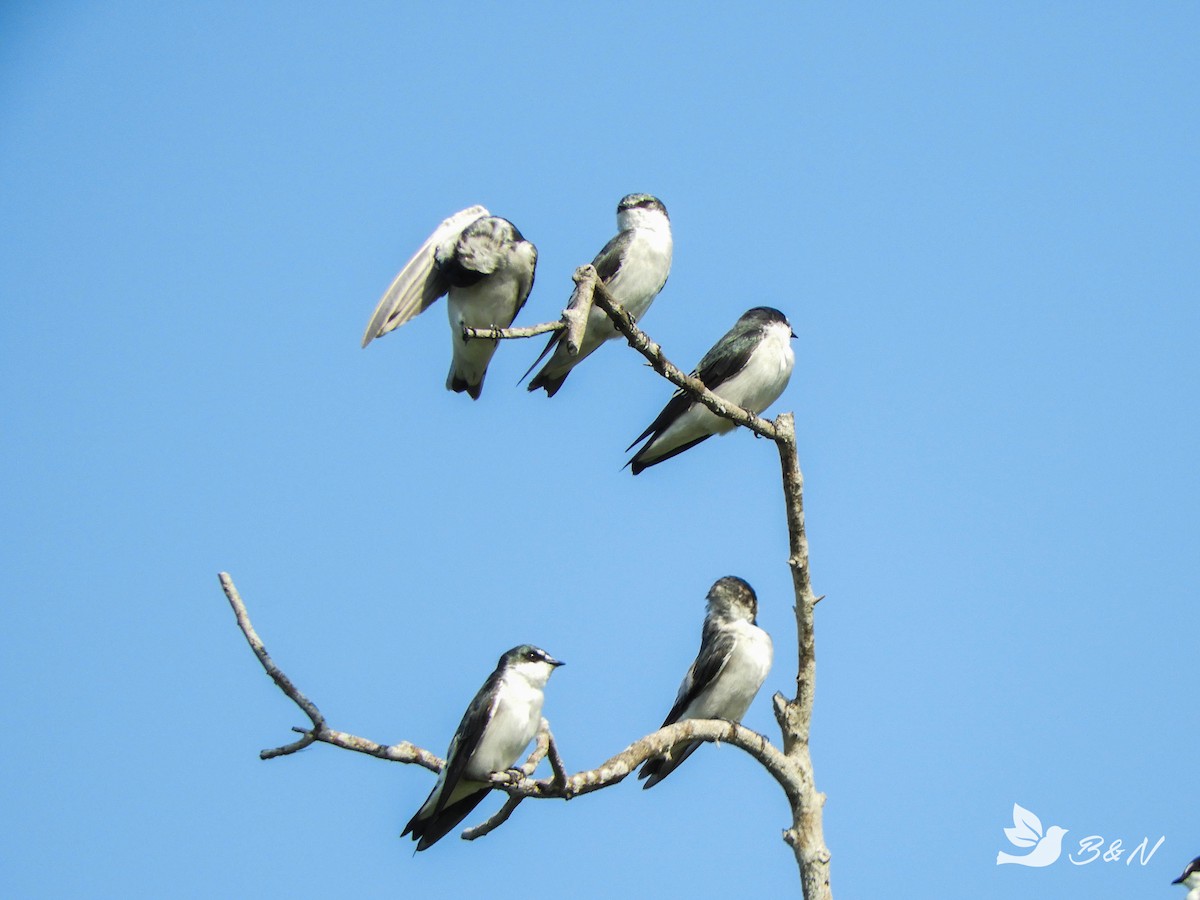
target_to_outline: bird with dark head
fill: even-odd
[[[767,307],[756,307],[743,314],[729,331],[703,356],[693,375],[717,396],[756,415],[761,413],[779,397],[788,384],[794,365],[794,354],[789,342],[795,335],[787,319],[780,311]],[[736,426],[733,422],[717,415],[685,392],[679,389],[650,425],[626,450],[646,441],[627,464],[635,475],[652,466],[678,455],[716,434],[728,433]]]
[[[1200,855],[1189,863],[1179,877],[1172,881],[1172,884],[1181,884],[1190,889],[1184,900],[1200,900]]]
[[[663,727],[688,719],[720,719],[739,723],[769,673],[773,657],[773,646],[769,635],[756,625],[757,597],[752,587],[740,577],[727,576],[717,580],[709,590],[699,652],[685,675],[673,706],[663,722]],[[671,749],[667,754],[648,759],[637,776],[646,780],[644,788],[652,787],[664,779],[701,745],[702,741],[692,741]]]
[[[673,249],[670,221],[665,207],[659,199],[649,194],[637,193],[625,196],[617,206],[618,234],[608,241],[592,263],[602,281],[616,302],[638,322],[666,283],[670,271]],[[589,313],[577,355],[571,356],[563,339],[564,331],[555,332],[542,352],[527,372],[526,376],[552,351],[551,357],[529,383],[528,390],[544,389],[548,396],[554,396],[574,367],[606,341],[616,338],[619,334],[605,312],[594,305]]]
[[[490,774],[511,768],[537,732],[541,719],[545,685],[554,669],[563,664],[537,647],[523,643],[502,655],[496,668],[470,703],[450,743],[445,763],[429,796],[406,826],[401,836],[412,835],[418,852],[427,849],[460,823],[492,789],[487,781]]]

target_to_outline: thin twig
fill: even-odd
[[[561,788],[564,792],[564,799],[568,799],[572,796],[569,792],[569,778],[553,735],[549,733],[548,725],[547,723],[548,747],[548,754],[553,776],[553,784]]]
[[[502,824],[507,821],[520,803],[526,798],[522,795],[509,795],[501,808],[491,817],[478,825],[465,829],[461,834],[462,840],[473,841],[490,833]]]
[[[300,707],[312,722],[313,729],[296,742],[288,745],[260,752],[260,758],[268,759],[297,752],[312,744],[315,739],[315,733],[325,729],[325,720],[316,705],[301,693],[271,658],[249,619],[248,612],[230,576],[222,571],[218,578],[233,610],[239,627],[263,668],[281,690]]]
[[[562,320],[554,322],[542,323],[530,326],[511,328],[497,328],[493,327],[475,328],[466,326],[462,326],[462,335],[465,340],[472,339],[486,339],[495,340],[527,338],[554,331],[563,330],[566,326]]]
[[[418,765],[436,773],[441,771],[445,763],[441,757],[407,741],[402,741],[392,745],[383,745],[341,731],[325,728],[314,735],[316,741],[389,761]]]
[[[488,819],[478,825],[465,829],[460,836],[465,840],[474,840],[488,834],[508,819],[525,797],[519,794],[510,794],[501,809]],[[529,778],[553,746],[548,721],[543,717],[540,721],[534,748],[520,768],[525,778]]]

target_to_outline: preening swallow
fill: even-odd
[[[794,365],[794,354],[789,342],[795,336],[786,317],[777,309],[757,306],[743,314],[734,326],[706,353],[693,373],[714,393],[726,401],[758,415],[778,398],[788,384]],[[650,438],[628,462],[634,476],[647,468],[679,454],[714,435],[728,432],[734,428],[734,423],[717,415],[682,391],[677,391],[650,426],[627,448],[627,452],[645,439]]]
[[[661,201],[649,194],[629,194],[622,199],[617,208],[618,234],[607,243],[591,263],[615,300],[636,320],[640,320],[666,282],[671,266],[673,246],[669,217]],[[619,335],[608,316],[597,306],[590,311],[578,353],[574,358],[568,354],[562,332],[556,332],[532,366],[530,372],[553,350],[550,359],[528,384],[529,392],[543,387],[549,397],[556,393],[572,369],[602,344]]]
[[[1200,857],[1196,857],[1188,864],[1181,875],[1172,882],[1172,884],[1181,884],[1190,889],[1184,900],[1200,900]]]
[[[446,384],[447,389],[479,398],[486,371],[499,342],[486,339],[464,339],[462,327],[509,327],[532,290],[538,251],[509,220],[490,215],[483,206],[472,206],[444,220],[397,275],[379,303],[364,333],[362,347],[415,317],[442,296],[448,294],[447,306],[451,329],[453,358]]]
[[[698,655],[685,676],[674,704],[663,723],[664,727],[686,719],[721,719],[739,723],[769,672],[773,657],[773,647],[769,635],[756,625],[757,599],[753,588],[741,578],[728,576],[716,581],[707,594],[707,608]],[[693,741],[673,748],[668,754],[647,760],[639,772],[638,779],[647,779],[644,788],[650,788],[665,778],[704,742]]]
[[[491,773],[504,771],[513,766],[536,733],[540,722],[546,682],[554,669],[562,664],[537,647],[526,644],[511,649],[501,657],[497,666],[469,705],[449,746],[445,764],[430,795],[405,827],[402,837],[411,833],[419,851],[425,850],[449,832],[473,810],[491,789],[486,780]]]

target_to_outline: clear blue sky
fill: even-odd
[[[837,897],[1181,898],[1169,882],[1200,849],[1196,797],[1198,414],[1198,6],[1186,3],[832,4],[461,4],[6,4],[0,14],[0,166],[6,238],[0,242],[5,611],[0,650],[8,733],[0,751],[0,872],[11,896],[483,896],[535,891],[564,897],[786,895],[798,889],[782,794],[739,750],[707,747],[654,792],[629,784],[569,803],[526,803],[506,827],[473,845],[449,838],[417,858],[397,834],[433,784],[431,774],[321,746],[272,763],[256,758],[305,720],[262,674],[236,629],[215,573],[231,571],[272,654],[337,727],[384,743],[409,739],[442,754],[465,705],[506,647],[530,640],[569,663],[551,682],[545,707],[572,770],[593,766],[657,726],[697,645],[705,589],[725,573],[750,580],[777,648],[776,668],[745,722],[777,739],[768,693],[794,688],[795,637],[775,450],[741,432],[631,478],[622,452],[671,392],[624,346],[605,346],[550,401],[515,386],[541,342],[502,346],[479,403],[443,390],[450,339],[441,307],[361,351],[360,333],[393,274],[442,216],[475,202],[513,220],[541,251],[536,286],[519,324],[555,319],[571,288],[570,275],[612,235],[617,199],[635,190],[662,197],[677,242],[672,277],[643,324],[687,368],[751,305],[784,309],[799,336],[794,380],[774,410],[797,414],[818,612],[819,682],[812,744]],[[1167,839],[1149,865],[996,867],[1014,801],[1078,838]]]

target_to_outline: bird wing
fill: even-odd
[[[706,620],[703,631],[700,651],[681,684],[675,703],[662,724],[664,728],[681,720],[693,702],[716,681],[727,666],[735,645],[735,637],[727,631],[717,627]],[[638,774],[638,779],[647,779],[644,788],[653,787],[667,777],[701,745],[701,740],[675,746],[669,754],[648,759]]]
[[[710,391],[714,391],[744,368],[759,343],[761,329],[756,325],[739,322],[703,356],[691,375],[698,378]],[[663,433],[690,408],[695,401],[684,389],[678,389],[652,423],[626,448],[626,453],[646,438]],[[677,455],[710,435],[705,436],[677,449],[671,455]],[[670,457],[664,456],[658,463]]]
[[[626,250],[632,240],[632,232],[625,231],[618,234],[608,241],[602,249],[595,257],[592,264],[596,269],[601,281],[607,284],[618,272]],[[523,381],[559,344],[565,335],[563,329],[552,333],[545,347],[522,377]],[[535,377],[528,387],[530,391],[546,386]],[[553,391],[547,391],[552,395],[557,389],[556,385]],[[530,289],[533,283],[530,279]]]
[[[440,274],[435,264],[435,256],[438,248],[448,241],[454,239],[473,221],[489,214],[485,207],[477,205],[458,212],[443,221],[399,272],[381,299],[364,333],[362,346],[403,324],[422,312],[449,289],[449,284]]]
[[[664,721],[663,727],[679,721],[690,705],[717,680],[727,665],[735,647],[735,636],[727,630],[718,628],[706,621],[702,634],[701,646],[697,656],[682,683],[674,704]]]
[[[519,271],[526,265],[536,266],[536,248],[522,236],[518,229],[508,220],[495,216],[483,215],[467,224],[455,241],[448,240],[434,248],[434,265],[453,287],[463,287],[472,285],[506,267]],[[527,244],[533,255],[520,248]]]
[[[532,289],[534,283],[538,256],[536,246],[528,241],[528,267],[520,269],[518,280],[518,300],[515,312],[519,312],[524,306]]]
[[[498,668],[488,679],[469,705],[457,729],[448,751],[444,781],[441,793],[435,806],[430,815],[435,817],[446,805],[462,777],[467,766],[480,743],[494,712],[499,696],[498,686],[503,672]]]
[[[611,238],[594,259],[592,264],[603,282],[608,283],[619,270],[626,251],[633,239],[633,231],[624,231]]]
[[[701,380],[709,390],[714,391],[744,368],[762,339],[762,328],[756,323],[746,323],[739,320],[702,358],[693,374]]]

